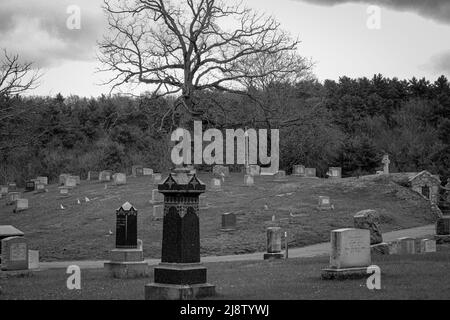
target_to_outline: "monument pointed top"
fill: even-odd
[[[134,209],[133,205],[131,203],[127,202],[123,204],[119,209],[123,209],[125,211],[131,211],[129,210]]]

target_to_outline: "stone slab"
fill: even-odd
[[[323,269],[322,271],[321,278],[324,280],[335,280],[358,279],[365,278],[368,276],[367,271],[367,267],[363,267],[365,268],[349,268],[335,269],[331,268]]]
[[[145,285],[145,300],[191,300],[195,299],[202,298],[212,297],[216,295],[216,290],[214,285],[205,283],[206,284],[188,285],[173,285],[154,283]]]
[[[108,272],[111,277],[116,278],[122,279],[137,278],[144,278],[150,276],[150,268],[147,262],[143,261],[141,262],[108,262],[104,263],[104,269]]]

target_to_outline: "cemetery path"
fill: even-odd
[[[383,235],[383,239],[386,243],[402,237],[409,237],[416,238],[434,235],[435,233],[435,224],[415,228],[399,230],[385,233]],[[289,258],[304,258],[322,256],[328,256],[330,249],[330,245],[328,242],[297,248],[289,248]],[[71,265],[76,265],[83,269],[93,269],[102,268],[106,260],[98,260],[94,261],[67,261],[45,262],[40,262],[40,269],[55,269],[66,268]],[[261,260],[263,253],[252,253],[250,254],[202,257],[202,262],[206,263],[223,262],[244,261]],[[160,263],[160,259],[146,259],[150,266],[154,266]]]

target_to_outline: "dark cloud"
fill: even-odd
[[[55,1],[41,0],[0,0],[0,48],[6,48],[9,52],[18,53],[25,60],[34,62],[41,67],[54,66],[66,60],[89,60],[95,57],[94,49],[97,41],[103,32],[105,23],[101,6],[102,0],[59,0]],[[72,5],[79,6],[81,13],[81,30],[71,30],[66,26],[66,22],[70,15],[66,10]]]
[[[347,3],[362,3],[370,5],[377,5],[401,11],[415,12],[416,13],[423,17],[432,19],[443,23],[450,24],[450,0],[295,0],[298,1],[307,2],[312,4],[325,5],[329,6]]]

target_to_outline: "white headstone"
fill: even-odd
[[[254,180],[253,176],[249,175],[245,175],[244,178],[244,185],[247,186],[253,186],[254,184]]]
[[[125,174],[121,173],[116,173],[114,176],[114,181],[115,185],[125,185],[127,182],[127,178]]]
[[[28,199],[17,199],[16,202],[15,212],[19,212],[27,210],[29,208],[28,203]]]
[[[68,176],[67,178],[66,176],[65,183],[65,187],[69,187],[72,188],[76,187],[77,183],[77,181],[76,177],[72,176]]]
[[[42,176],[35,178],[41,183],[45,185],[48,185],[48,177],[45,177]]]
[[[420,252],[423,253],[429,253],[436,252],[436,240],[424,239],[420,241]]]
[[[31,269],[39,269],[39,251],[33,250],[28,250],[28,268]]]
[[[368,267],[371,263],[370,240],[370,230],[346,228],[348,229],[343,229],[333,230],[331,233],[331,244],[330,267],[338,269],[349,268]]]
[[[143,175],[145,176],[149,176],[153,175],[153,169],[147,168],[143,168]]]

